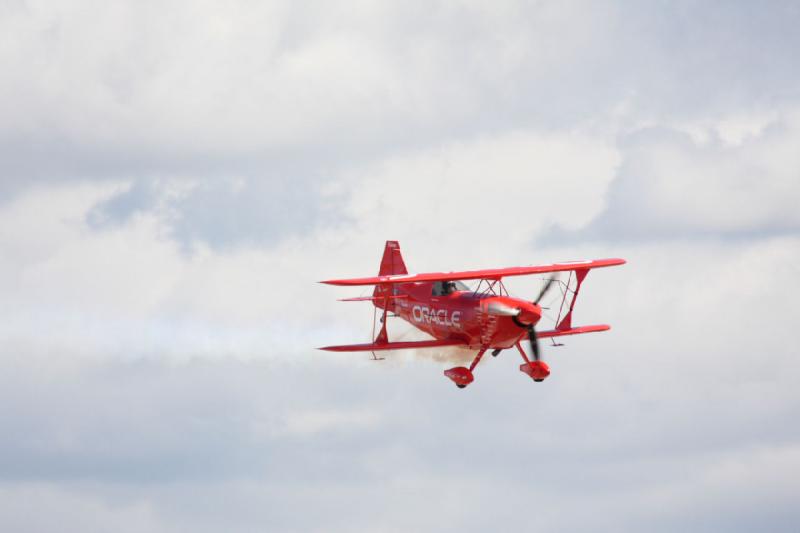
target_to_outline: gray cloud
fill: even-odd
[[[135,214],[154,212],[162,216],[172,237],[189,249],[195,243],[205,243],[218,248],[250,244],[271,245],[290,236],[305,235],[334,210],[324,205],[325,199],[318,193],[318,180],[311,178],[264,177],[253,178],[208,178],[198,183],[187,183],[179,194],[170,194],[169,189],[180,188],[180,180],[137,180],[126,190],[95,206],[86,218],[91,227],[101,229],[127,222]]]
[[[734,144],[722,140],[716,131],[704,132],[711,137],[703,140],[693,139],[689,133],[672,128],[649,128],[638,131],[619,141],[624,158],[608,191],[606,210],[586,227],[572,232],[555,230],[547,236],[548,242],[571,240],[650,241],[654,239],[755,239],[781,235],[797,235],[800,231],[800,217],[796,208],[800,201],[800,159],[793,148],[799,140],[796,113],[787,113],[779,120],[764,126],[762,130]]]
[[[46,358],[4,358],[2,472],[4,490],[37,485],[110,510],[125,502],[140,501],[152,509],[150,530],[192,528],[211,531],[228,522],[247,530],[268,525],[279,531],[316,529],[321,522],[332,530],[366,530],[391,524],[422,530],[483,530],[489,521],[514,529],[528,523],[527,514],[515,511],[526,500],[542,506],[540,520],[556,530],[574,531],[591,525],[600,509],[604,525],[626,531],[639,530],[657,519],[665,531],[699,521],[703,532],[725,527],[745,532],[756,519],[784,531],[796,510],[781,488],[797,485],[791,473],[798,461],[797,430],[790,420],[799,405],[787,382],[765,397],[752,384],[705,387],[706,374],[684,375],[673,395],[652,394],[669,380],[654,373],[629,383],[621,374],[592,375],[594,365],[561,373],[546,388],[533,386],[516,368],[516,361],[504,356],[480,368],[480,381],[467,393],[455,390],[427,363],[412,366],[332,364],[319,358],[314,366],[228,360],[190,362],[176,365],[157,360],[124,362],[72,358],[52,365]],[[744,514],[739,507],[742,497],[754,502],[775,493],[769,507],[753,506]],[[703,431],[692,431],[697,417],[711,422]],[[0,507],[0,520],[8,523],[14,509]],[[569,356],[585,363],[592,359],[572,350]],[[213,507],[198,510],[198,501],[215,500]],[[603,353],[602,339],[590,344]],[[398,506],[415,509],[415,513],[399,512]],[[762,414],[780,404],[766,420]]]

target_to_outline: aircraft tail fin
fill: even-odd
[[[398,241],[386,241],[378,276],[403,275],[408,273],[402,257]],[[390,305],[388,300],[383,300],[389,295],[391,290],[388,285],[376,285],[373,292],[374,305],[379,308],[385,308],[388,310],[394,310],[394,301]]]
[[[379,272],[379,276],[390,275],[402,275],[408,273],[401,254],[399,244],[397,241],[386,241],[384,252],[382,259]]]

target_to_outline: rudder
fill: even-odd
[[[386,241],[385,247],[378,275],[400,275],[408,273],[401,254],[398,241]]]

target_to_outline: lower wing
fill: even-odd
[[[590,325],[586,326],[582,326],[571,328],[560,329],[544,331],[537,331],[536,334],[538,338],[545,338],[579,334],[595,332],[606,331],[610,329],[610,325]]]
[[[340,352],[377,351],[393,350],[427,348],[434,347],[457,346],[467,347],[467,344],[460,340],[433,340],[402,342],[371,343],[344,345],[322,347],[321,350]],[[610,329],[610,325],[587,325],[568,329],[541,331],[537,331],[538,338],[545,338],[605,331]]]
[[[402,342],[370,343],[321,347],[321,350],[340,352],[375,351],[424,348],[450,346],[466,346],[465,342],[458,340],[441,340],[431,339],[433,340]]]

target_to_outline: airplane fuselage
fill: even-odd
[[[422,331],[440,340],[460,340],[471,348],[499,348],[504,349],[512,347],[528,334],[525,325],[538,322],[542,310],[536,305],[521,299],[475,292],[467,290],[457,290],[448,294],[434,295],[434,283],[428,282],[404,284],[395,284],[391,290],[391,297],[388,301],[388,310]],[[525,315],[525,322],[521,324],[519,316],[499,316],[495,313],[489,313],[487,307],[488,303],[503,304],[511,308],[524,308],[531,311]],[[382,298],[376,298],[375,305],[382,309],[386,301]],[[376,290],[376,297],[385,296],[388,289]]]

